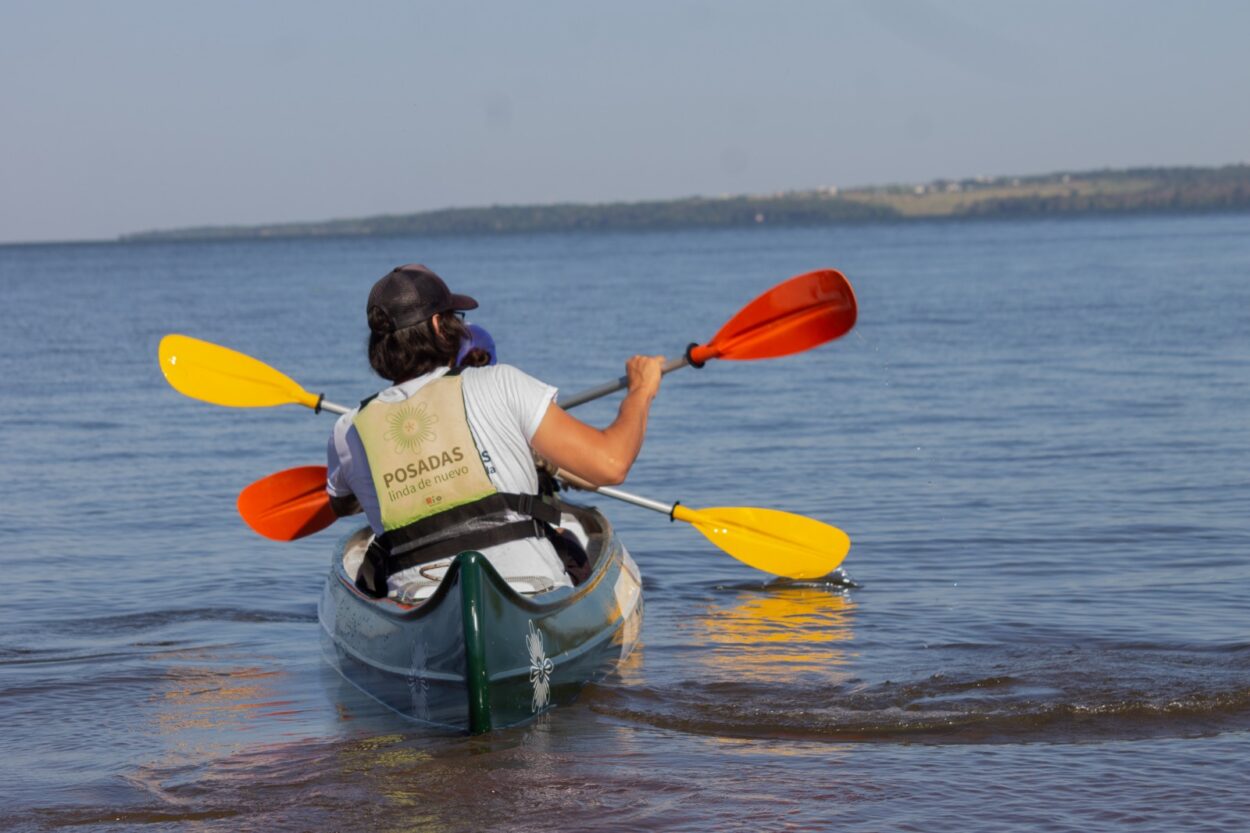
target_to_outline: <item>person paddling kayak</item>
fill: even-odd
[[[633,356],[626,364],[628,391],[612,424],[599,430],[567,414],[556,403],[556,389],[507,364],[453,369],[469,330],[457,314],[479,307],[472,297],[452,293],[440,277],[421,264],[411,264],[395,268],[372,287],[366,307],[369,328],[368,357],[373,370],[392,384],[337,420],[328,445],[327,491],[337,515],[364,512],[375,535],[356,583],[362,591],[379,598],[417,575],[423,565],[447,559],[464,550],[480,550],[505,578],[543,578],[554,587],[571,583],[551,541],[559,514],[540,499],[532,451],[594,485],[613,485],[624,481],[643,444],[650,406],[660,386],[663,357]]]

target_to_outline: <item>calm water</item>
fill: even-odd
[[[17,830],[480,829],[1245,830],[1250,803],[1250,215],[635,235],[0,248],[0,396],[6,415],[0,446],[7,489],[0,513],[0,828]],[[642,647],[625,669],[535,725],[476,739],[431,735],[374,710],[321,664],[314,608],[336,533],[281,545],[252,536],[233,510],[238,490],[275,469],[321,462],[330,419],[302,409],[228,410],[185,399],[164,385],[154,357],[163,333],[185,332],[253,354],[335,400],[350,403],[375,389],[363,357],[362,306],[371,282],[395,264],[423,260],[485,302],[476,320],[494,332],[503,358],[574,393],[618,375],[625,356],[703,341],[753,295],[791,275],[827,265],[843,269],[858,290],[861,324],[846,338],[808,354],[768,362],[714,364],[667,378],[629,490],[693,506],[760,505],[813,516],[846,529],[855,543],[845,567],[860,587],[777,584],[719,552],[689,527],[599,497],[643,570],[648,604]],[[615,402],[586,406],[580,416],[606,424]]]

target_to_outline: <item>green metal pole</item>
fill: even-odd
[[[480,552],[469,552],[459,555],[463,627],[465,642],[466,664],[465,675],[469,714],[469,731],[474,734],[490,731],[492,727],[491,718],[488,670],[486,666],[485,636],[482,625],[483,608],[482,597],[482,561],[484,557]]]

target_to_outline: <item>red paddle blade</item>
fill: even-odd
[[[722,327],[708,344],[694,347],[690,356],[697,364],[712,358],[743,360],[771,358],[801,352],[842,336],[854,326],[857,316],[857,304],[851,284],[839,271],[829,269],[810,272],[789,279],[758,296]]]
[[[331,525],[337,518],[330,505],[326,489],[327,470],[325,466],[305,466],[281,471],[263,478],[251,484],[240,493],[237,504],[239,513],[250,528],[262,536],[278,541],[290,541],[312,534]]]

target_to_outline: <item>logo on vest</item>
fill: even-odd
[[[383,473],[383,483],[388,488],[395,484],[402,484],[409,480],[415,480],[423,475],[435,472],[463,461],[465,457],[463,450],[457,446],[450,450],[420,458],[390,472]],[[418,484],[419,488],[424,488],[435,483],[443,482],[468,473],[468,466],[463,466],[434,475],[433,480],[421,480]]]
[[[393,442],[397,454],[405,451],[420,452],[423,443],[434,441],[437,435],[432,427],[439,421],[437,415],[428,412],[426,403],[422,402],[402,408],[387,416],[388,428],[382,439]]]

